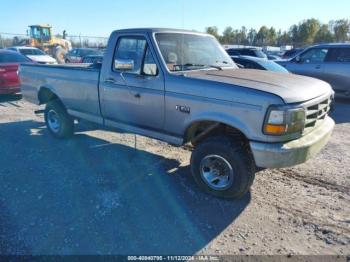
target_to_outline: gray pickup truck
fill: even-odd
[[[151,29],[131,29],[114,31],[110,37],[102,65],[77,66],[59,65],[23,65],[20,69],[23,96],[28,100],[38,104],[46,104],[45,113],[46,124],[51,134],[59,138],[67,137],[73,134],[75,119],[87,120],[109,128],[142,135],[164,141],[177,146],[191,143],[194,147],[191,158],[191,171],[195,181],[205,191],[219,197],[240,198],[248,191],[253,182],[255,174],[260,168],[278,168],[296,165],[304,162],[317,153],[324,147],[332,133],[334,122],[328,115],[334,93],[330,85],[322,81],[297,75],[245,69],[239,69],[216,40],[210,35],[181,30],[149,28]]]

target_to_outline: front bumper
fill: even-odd
[[[251,149],[253,153],[256,165],[256,166],[264,168],[278,168],[294,166],[305,162],[317,154],[327,143],[332,133],[335,123],[330,117],[327,117],[321,125],[310,133],[296,140],[284,143],[272,143],[250,142]]]

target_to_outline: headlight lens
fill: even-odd
[[[272,110],[271,109],[268,121],[269,124],[274,124],[276,125],[283,124],[284,120],[284,113],[286,112],[282,111]]]
[[[305,123],[305,110],[302,108],[291,109],[275,108],[270,108],[265,121],[263,130],[266,135],[282,135],[301,132],[303,131]]]

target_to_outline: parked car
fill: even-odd
[[[226,50],[226,52],[231,56],[249,56],[261,58],[267,59],[267,55],[261,50],[257,48],[231,48]]]
[[[279,60],[281,59],[281,57],[277,55],[267,54],[268,61],[269,60],[274,60],[272,61]]]
[[[257,70],[242,70],[238,68],[213,36],[190,31],[146,28],[118,30],[113,32],[110,37],[101,69],[93,68],[82,65],[59,65],[54,67],[43,65],[22,65],[21,70],[22,88],[25,99],[40,104],[45,104],[45,120],[48,130],[54,137],[63,138],[72,135],[74,131],[74,118],[95,122],[103,128],[113,128],[154,138],[179,146],[190,143],[194,146],[191,158],[191,171],[194,179],[203,190],[218,197],[233,198],[243,197],[252,185],[257,168],[275,168],[291,166],[305,162],[323,148],[331,135],[335,123],[328,114],[334,92],[329,84],[316,79],[293,75]]]
[[[0,49],[0,94],[12,94],[20,92],[20,80],[18,76],[18,67],[20,63],[30,63],[31,61],[30,59],[14,51]]]
[[[300,48],[296,48],[294,49],[288,50],[282,55],[282,59],[287,60],[285,59],[290,59],[294,57],[303,51],[304,50]]]
[[[251,69],[264,70],[277,72],[284,73],[288,73],[288,70],[282,66],[273,61],[249,56],[242,56],[234,57],[235,56],[231,57],[234,62],[239,65],[246,69]]]
[[[103,56],[104,55],[87,55],[89,56],[85,56],[82,60],[82,63],[88,63],[95,64],[97,63],[102,64]]]
[[[350,97],[350,44],[323,44],[310,47],[289,61],[276,61],[291,72],[297,74],[314,77],[328,82],[333,88],[338,96]]]
[[[50,56],[46,54],[46,53],[39,49],[34,47],[18,46],[14,46],[16,47],[11,47],[7,49],[18,52],[27,57],[31,60],[40,64],[57,64],[57,60]]]
[[[282,58],[281,59],[283,52],[279,51],[265,50],[263,50],[266,55],[268,60],[281,60]]]
[[[82,63],[84,57],[91,55],[100,55],[102,54],[101,50],[90,48],[75,48],[68,52],[65,57],[65,62],[68,63]]]

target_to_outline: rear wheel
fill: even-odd
[[[49,102],[46,106],[45,111],[45,122],[48,129],[52,135],[58,138],[65,138],[70,136],[73,134],[74,126],[74,121],[72,117],[68,115],[65,108],[59,100],[54,100]]]
[[[255,163],[248,147],[239,141],[234,141],[229,137],[210,137],[197,146],[194,150],[191,157],[191,169],[194,179],[201,189],[208,193],[218,197],[227,198],[241,198],[248,192],[250,187],[253,182],[255,175]]]

